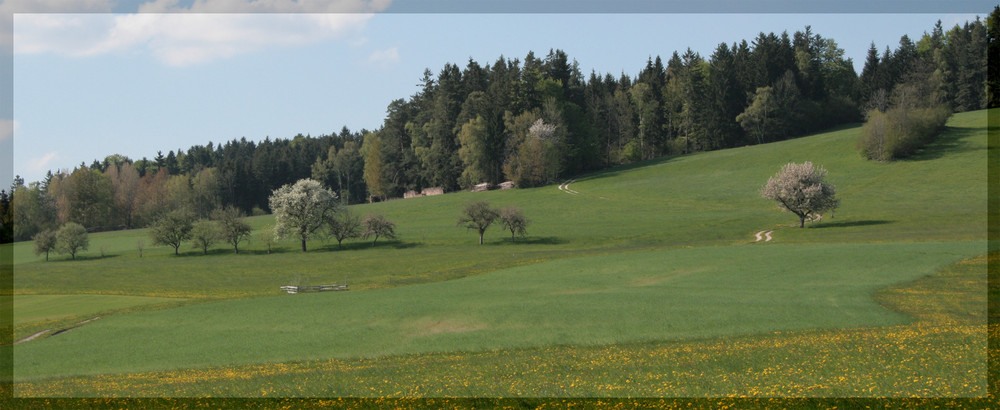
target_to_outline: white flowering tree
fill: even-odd
[[[823,181],[827,171],[821,167],[814,167],[810,161],[802,164],[790,163],[782,167],[781,171],[769,179],[759,192],[763,198],[776,201],[779,208],[793,213],[800,218],[800,228],[804,227],[804,223],[807,217],[829,210],[836,209],[839,205],[839,201],[835,196],[836,192],[834,186]]]
[[[275,237],[295,236],[301,240],[301,248],[304,253],[307,249],[306,242],[313,233],[325,224],[323,223],[342,208],[335,193],[323,187],[320,182],[310,179],[303,179],[298,181],[293,185],[285,185],[273,191],[269,199],[270,207],[276,218]]]

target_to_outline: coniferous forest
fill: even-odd
[[[502,56],[491,62],[447,63],[437,71],[425,70],[418,93],[389,103],[383,125],[377,130],[350,130],[346,126],[337,134],[251,141],[246,138],[179,149],[134,160],[115,153],[69,170],[50,171],[42,181],[26,182],[17,176],[10,190],[0,192],[3,241],[30,239],[36,233],[75,221],[91,231],[143,227],[172,210],[184,208],[203,218],[216,209],[231,205],[249,214],[266,213],[271,191],[303,178],[314,178],[334,190],[345,204],[400,197],[407,191],[439,186],[452,192],[485,182],[494,185],[511,180],[519,187],[540,186],[594,170],[660,157],[785,140],[841,124],[862,122],[903,105],[959,112],[1000,106],[995,68],[987,65],[987,54],[997,55],[1000,6],[984,21],[976,20],[946,30],[940,22],[918,39],[902,36],[898,44],[880,49],[872,44],[860,74],[833,38],[825,38],[807,27],[792,34],[760,33],[756,38],[718,45],[707,57],[689,50],[636,63],[638,75],[589,72],[561,49],[517,58]]]

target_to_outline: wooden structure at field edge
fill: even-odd
[[[349,289],[347,284],[339,285],[341,284],[333,284],[329,285],[307,286],[281,286],[281,289],[290,294],[313,292],[334,291],[345,291]]]

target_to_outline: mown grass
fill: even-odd
[[[710,247],[568,259],[504,270],[460,280],[402,287],[385,291],[306,294],[203,304],[105,318],[61,336],[17,346],[15,373],[16,380],[82,375],[325,358],[373,357],[426,352],[471,351],[561,345],[580,345],[741,335],[783,330],[905,324],[906,317],[880,308],[871,297],[877,289],[930,274],[944,263],[986,252],[982,242]]]
[[[418,278],[422,281],[451,279],[542,260],[683,246],[730,245],[752,241],[754,231],[783,227],[773,235],[778,243],[811,243],[980,240],[985,237],[986,113],[982,111],[954,115],[944,136],[921,159],[888,163],[865,161],[852,149],[857,127],[779,143],[670,158],[584,176],[571,186],[582,195],[569,195],[553,187],[481,193],[460,193],[352,207],[355,214],[384,213],[397,223],[400,240],[372,248],[364,242],[351,242],[346,251],[337,251],[335,242],[310,241],[310,253],[299,253],[293,240],[277,244],[274,254],[266,255],[261,241],[250,242],[238,256],[220,245],[207,257],[192,249],[175,258],[168,247],[152,247],[144,230],[92,234],[90,250],[75,262],[58,255],[49,263],[32,254],[30,242],[14,245],[15,289],[21,294],[93,293],[181,297],[236,297],[269,295],[298,275],[320,283],[350,280],[356,289],[386,287],[392,279]],[[828,169],[842,201],[841,209],[806,229],[784,229],[796,221],[793,215],[779,212],[771,202],[758,198],[757,189],[786,162],[809,160]],[[509,245],[509,237],[496,227],[487,232],[487,245],[477,247],[475,233],[455,226],[464,203],[478,199],[490,200],[495,206],[519,205],[532,221],[527,242]],[[147,242],[144,257],[139,259],[135,244],[140,238]],[[256,227],[265,227],[273,217],[250,218]]]
[[[985,252],[986,112],[955,115],[941,140],[911,160],[886,164],[864,161],[853,149],[856,127],[773,144],[663,159],[582,176],[572,186],[581,195],[569,195],[552,187],[487,193],[462,193],[352,207],[355,213],[383,212],[398,224],[400,239],[373,247],[359,241],[338,252],[335,243],[310,242],[310,252],[302,254],[291,241],[277,244],[274,254],[265,254],[262,243],[250,243],[239,256],[220,246],[206,257],[192,250],[177,258],[167,249],[147,247],[141,260],[134,246],[144,231],[94,234],[85,260],[44,262],[30,253],[29,242],[14,245],[14,291],[18,294],[59,294],[76,293],[201,298],[215,303],[109,317],[56,337],[16,346],[17,371],[21,379],[88,373],[145,371],[242,363],[265,367],[271,361],[364,357],[374,360],[406,353],[468,351],[453,354],[471,363],[482,354],[565,348],[572,355],[600,344],[666,343],[666,339],[699,338],[692,347],[781,330],[851,326],[899,326],[903,317],[878,307],[869,298],[877,288],[922,276],[957,258]],[[843,203],[841,209],[804,229],[790,228],[796,219],[758,197],[757,189],[785,163],[808,161],[826,167]],[[475,233],[454,226],[463,204],[483,198],[498,206],[517,205],[533,220],[527,240],[514,244],[498,228],[487,233],[487,245],[477,246]],[[691,287],[625,286],[625,280],[651,284],[672,265],[661,257],[690,255],[703,264],[684,268],[695,272],[711,262],[722,266],[720,280],[692,284],[693,273],[663,282],[672,285],[687,283]],[[144,353],[143,347],[159,338],[195,335],[203,329],[210,335],[186,340],[185,365],[163,354],[132,362]],[[349,280],[353,291],[337,295],[279,295],[278,286],[294,281],[317,284]],[[121,359],[84,364],[89,353],[100,353],[100,342],[126,336]],[[786,266],[824,266],[827,276],[783,277]],[[329,331],[332,317],[338,332],[354,333],[354,344],[326,344]],[[653,314],[683,304],[687,321],[662,322]],[[531,300],[495,292],[508,286],[536,296],[548,285],[562,289]],[[87,351],[62,365],[43,359],[48,348],[54,352]],[[775,228],[773,243],[749,245],[756,231]],[[292,322],[262,330],[245,321],[260,318],[273,325],[281,318]],[[530,363],[558,362],[559,353],[531,357]],[[810,250],[836,250],[809,265]],[[896,248],[873,255],[869,244],[879,243]],[[771,278],[766,287],[739,281],[757,277]],[[843,314],[794,317],[812,309]],[[479,322],[503,330],[485,338]],[[211,325],[186,327],[203,313]],[[269,224],[271,216],[250,219],[258,229]],[[593,322],[567,320],[579,313],[580,308]],[[727,300],[727,292],[757,291]],[[305,395],[329,395],[318,385]],[[800,295],[820,295],[794,306]],[[940,342],[962,339],[960,334],[947,334]],[[520,278],[511,282],[498,279],[512,274]],[[861,318],[843,321],[847,311]],[[591,323],[615,323],[610,330]],[[293,346],[268,343],[274,337]],[[510,307],[522,302],[536,310]],[[774,258],[754,265],[766,253]],[[380,311],[395,314],[381,321]],[[901,267],[923,261],[907,272]],[[811,287],[793,286],[805,279]],[[455,311],[474,316],[455,318]],[[881,261],[876,269],[863,264]],[[768,313],[785,320],[767,320]],[[688,325],[704,323],[702,331]],[[494,282],[486,291],[479,284]]]
[[[91,315],[105,311],[122,309],[145,305],[167,303],[183,301],[170,298],[131,296],[101,295],[15,295],[13,299],[14,316],[12,321],[15,327],[26,323],[52,321],[74,316]]]
[[[915,319],[912,323],[892,326],[790,331],[691,340],[555,346],[473,352],[445,352],[358,359],[337,359],[228,366],[183,370],[67,378],[54,381],[17,383],[18,396],[51,396],[300,397],[799,397],[983,397],[986,393],[986,257],[979,256],[949,266],[934,275],[879,291],[877,299],[886,306]]]

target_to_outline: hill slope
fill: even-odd
[[[956,114],[943,138],[915,160],[886,164],[863,161],[853,150],[856,127],[785,142],[666,159],[581,177],[570,186],[578,195],[552,187],[500,192],[455,194],[355,207],[356,213],[383,212],[399,224],[400,241],[372,248],[360,242],[343,251],[334,251],[335,245],[317,246],[307,254],[295,252],[293,243],[281,244],[276,254],[266,255],[258,243],[239,256],[221,249],[214,255],[173,257],[164,249],[151,250],[141,259],[132,254],[136,232],[95,235],[91,249],[104,245],[108,257],[45,263],[26,255],[29,244],[16,244],[15,293],[108,293],[163,296],[218,297],[277,295],[279,286],[299,275],[312,282],[336,282],[348,277],[357,292],[273,297],[223,302],[108,317],[61,335],[15,347],[18,380],[79,375],[337,357],[369,357],[423,352],[639,341],[749,334],[779,330],[899,324],[907,319],[881,308],[868,297],[877,289],[924,276],[953,261],[985,252],[986,112]],[[808,161],[827,167],[844,205],[837,213],[805,229],[784,228],[796,221],[757,196],[756,190],[785,163]],[[528,240],[512,244],[499,230],[488,233],[489,244],[479,247],[473,234],[454,225],[463,204],[474,199],[488,199],[497,206],[519,205],[533,221]],[[778,229],[771,244],[751,244],[754,231]]]

